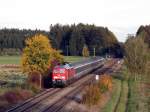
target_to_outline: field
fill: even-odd
[[[20,64],[21,57],[19,56],[0,56],[0,64]]]
[[[0,64],[20,64],[21,62],[21,56],[0,56]],[[79,56],[65,56],[64,59],[65,57],[65,61],[72,62],[81,61],[79,60],[85,59],[83,57]]]

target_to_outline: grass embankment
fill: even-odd
[[[148,79],[146,80],[134,81],[136,80],[129,78],[131,79],[127,80],[124,78],[126,75],[130,75],[126,72],[124,71],[127,71],[123,69],[120,74],[122,74],[124,75],[120,77],[122,78],[114,77],[113,80],[113,87],[114,87],[112,92],[111,97],[107,104],[105,106],[102,112],[149,112],[150,110],[150,84]]]
[[[21,56],[0,56],[0,64],[18,64],[18,66],[21,62]],[[86,59],[81,56],[64,56],[65,60],[65,61],[70,62],[75,62],[80,61],[84,59]]]
[[[128,82],[126,81],[122,81],[121,87],[122,87],[120,95],[120,98],[118,104],[116,108],[116,112],[125,112],[126,110],[126,106],[128,98]]]
[[[113,77],[113,89],[112,91],[110,100],[108,102],[105,106],[102,112],[124,112],[126,111],[128,96],[128,82],[124,77],[123,69],[121,69],[121,72],[117,74],[115,73]]]
[[[148,84],[144,84],[148,82],[141,81],[143,82],[136,81],[138,82],[131,80],[129,80],[129,93],[128,98],[128,102],[127,106],[128,104],[127,112],[149,112],[150,110],[150,86],[149,82]]]
[[[115,108],[120,96],[121,88],[121,81],[117,79],[113,79],[113,89],[111,98],[106,105],[103,110],[103,112],[114,112]]]

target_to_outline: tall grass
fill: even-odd
[[[86,87],[85,95],[84,93],[83,97],[83,103],[89,106],[90,108],[92,105],[96,105],[100,99],[101,94],[100,91],[100,90],[97,85],[92,84]]]
[[[118,102],[121,90],[121,81],[117,79],[113,79],[113,89],[111,98],[106,105],[102,111],[105,112],[114,112],[116,105]]]
[[[97,104],[101,98],[101,95],[107,91],[110,91],[108,90],[112,89],[112,77],[108,75],[104,74],[106,75],[101,75],[100,78],[99,82],[95,83],[96,84],[92,84],[88,86],[87,87],[85,93],[83,96],[83,103],[84,103],[91,107],[92,106]]]
[[[118,104],[116,108],[116,112],[125,112],[126,110],[126,106],[128,98],[128,83],[125,79],[123,82],[122,80],[122,86],[120,98]]]
[[[137,84],[134,84],[137,82],[134,81],[133,83],[133,80],[129,80],[129,88],[128,101],[128,105],[127,112],[137,112],[137,111],[139,108],[138,101],[139,103],[139,96],[137,88]]]
[[[148,88],[147,88],[143,86],[144,87],[140,87],[144,84],[139,81],[134,81],[130,79],[129,82],[129,88],[128,101],[128,105],[127,112],[148,112],[150,111],[149,109],[150,105],[149,105],[150,103],[149,102],[150,96],[146,96],[146,93],[150,95],[150,93],[147,93]]]

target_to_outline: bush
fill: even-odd
[[[16,103],[20,101],[22,101],[32,96],[32,92],[27,90],[23,90],[18,88],[13,90],[7,91],[6,94],[5,92],[3,96],[6,101],[10,103]]]
[[[83,103],[89,105],[87,106],[91,106],[97,104],[100,98],[101,94],[97,85],[90,85],[86,87],[86,90],[84,95],[83,96]]]
[[[100,92],[104,93],[105,92],[108,90],[110,90],[112,87],[112,77],[108,75],[104,74],[105,75],[101,75],[100,78],[98,85],[100,89]]]

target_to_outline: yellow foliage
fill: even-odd
[[[62,59],[62,58],[59,53],[60,52],[58,52],[51,47],[49,39],[45,36],[41,34],[37,34],[31,38],[29,38],[25,41],[26,45],[26,46],[23,51],[22,58],[22,68],[24,72],[30,73],[34,71],[38,71],[42,74],[44,74],[48,69],[48,67],[52,66],[51,65],[51,63],[54,58],[58,58]]]
[[[111,89],[112,87],[112,77],[108,75],[104,74],[105,75],[101,75],[100,78],[99,85],[101,92],[104,92]]]
[[[89,51],[87,46],[85,44],[82,51],[82,55],[85,57],[89,57]]]
[[[53,53],[52,54],[53,60],[56,60],[60,62],[61,64],[64,60],[64,58],[60,53],[60,51],[58,51],[54,49],[53,48]]]
[[[85,94],[83,94],[83,103],[88,104],[86,105],[91,106],[97,104],[100,99],[101,95],[101,94],[97,85],[92,85],[94,84],[87,86],[85,90]]]

